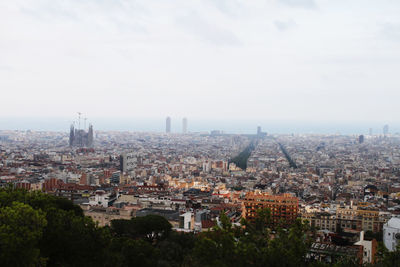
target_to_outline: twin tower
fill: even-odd
[[[187,129],[188,123],[187,118],[183,118],[182,121],[182,133],[185,134],[187,133]],[[172,118],[168,117],[166,119],[166,133],[171,133],[171,119]]]

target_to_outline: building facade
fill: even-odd
[[[326,212],[318,212],[314,213],[305,213],[302,215],[302,219],[305,223],[307,221],[310,225],[310,226],[320,230],[325,230],[333,232],[337,232],[338,220],[335,214],[331,214]]]
[[[171,131],[171,119],[172,118],[168,117],[166,119],[166,133],[170,133]]]
[[[82,129],[75,129],[74,125],[71,125],[70,129],[69,142],[69,146],[72,147],[93,147],[94,136],[93,127],[94,126],[90,125],[89,126],[88,132]]]
[[[184,134],[188,133],[187,132],[188,123],[187,118],[183,118],[182,121],[182,133]]]
[[[383,227],[383,239],[385,247],[390,251],[395,251],[397,247],[400,242],[400,218],[391,218]]]
[[[251,221],[255,219],[258,210],[263,209],[269,209],[271,213],[271,222],[272,226],[276,226],[281,223],[284,225],[289,225],[293,223],[296,219],[298,215],[299,209],[299,204],[298,199],[290,194],[273,195],[265,193],[260,193],[248,192],[242,201],[242,216],[248,220]]]

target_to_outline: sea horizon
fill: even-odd
[[[341,134],[345,135],[360,134],[368,135],[371,127],[373,135],[383,134],[383,126],[389,124],[389,132],[393,134],[400,132],[400,123],[355,122],[326,122],[295,120],[283,120],[229,119],[191,119],[188,117],[188,132],[210,132],[214,130],[218,130],[228,134],[253,134],[257,132],[257,127],[261,126],[262,131],[271,134]],[[93,126],[95,131],[119,131],[142,132],[165,132],[165,118],[94,118],[86,122],[86,129],[90,122]],[[74,120],[70,118],[62,117],[14,117],[7,118],[3,116],[0,120],[0,130],[19,130],[24,131],[28,130],[39,131],[57,131],[68,132]],[[182,133],[182,118],[172,117],[172,122],[171,129],[172,133]],[[81,119],[81,129],[85,128],[85,123]],[[79,123],[75,119],[75,127],[79,127]]]

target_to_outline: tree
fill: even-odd
[[[111,229],[117,236],[122,237],[139,238],[143,238],[151,242],[156,242],[164,239],[170,234],[172,227],[171,225],[164,217],[156,215],[147,215],[143,217],[136,217],[129,220],[122,220],[124,219],[116,220],[111,221]]]
[[[162,241],[157,244],[157,249],[159,250],[160,256],[158,264],[160,266],[180,266],[185,265],[185,262],[188,262],[187,265],[189,266],[193,265],[189,261],[191,260],[191,254],[197,240],[196,235],[192,233],[178,232],[173,231],[166,239]]]
[[[40,247],[42,254],[49,258],[49,265],[60,266],[93,266],[101,264],[105,259],[110,241],[110,236],[107,228],[98,228],[90,217],[76,216],[73,210],[68,211],[52,208],[47,211],[47,215],[48,224],[44,232],[43,237],[40,243]]]
[[[400,266],[400,245],[398,245],[395,251],[391,252],[389,251],[382,245],[380,248],[382,255],[381,259],[380,257],[377,264],[376,265],[380,267],[381,266],[385,267],[388,266]]]
[[[38,243],[42,236],[43,230],[47,223],[44,213],[40,210],[35,210],[29,205],[18,202],[13,202],[10,207],[4,207],[0,209],[0,261],[3,266],[28,266],[41,265],[45,263],[45,259],[40,256],[40,251],[38,248]]]
[[[107,265],[112,266],[157,266],[158,254],[157,250],[153,247],[150,243],[143,240],[137,240],[123,237],[121,238],[117,237],[117,238],[112,239],[112,241],[110,249],[112,253],[113,257],[113,262],[109,261]]]
[[[143,217],[137,217],[132,219],[133,223],[133,227],[137,228],[139,236],[143,237],[151,242],[159,241],[165,239],[171,233],[172,226],[164,217],[156,215],[148,215]]]

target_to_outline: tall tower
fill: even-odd
[[[389,125],[385,124],[387,125],[384,125],[383,130],[383,134],[386,135],[389,133]]]
[[[168,117],[166,119],[166,133],[170,133],[171,131],[171,119],[172,118]]]
[[[93,147],[93,127],[90,123],[88,131],[87,146],[89,147]]]
[[[261,128],[261,126],[258,126],[257,129],[257,135],[260,136],[262,131]]]
[[[69,141],[69,145],[71,148],[74,144],[75,135],[74,124],[71,124],[70,131]]]
[[[188,123],[187,118],[183,118],[182,121],[182,133],[185,134],[187,133],[187,129]]]

